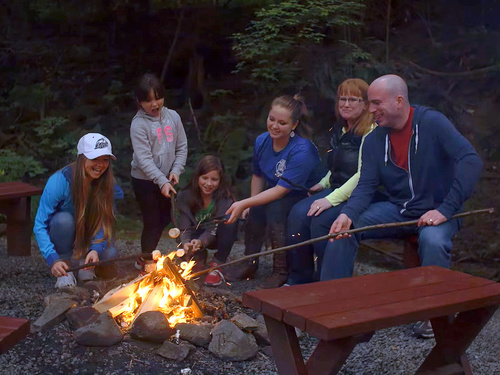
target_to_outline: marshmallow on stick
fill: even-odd
[[[168,233],[171,238],[175,238],[179,237],[180,233],[180,230],[177,228],[171,228],[168,232]]]

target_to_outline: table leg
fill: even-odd
[[[338,373],[356,345],[361,342],[368,342],[374,333],[372,332],[367,334],[347,337],[329,341],[320,341],[312,354],[307,361],[306,365],[309,374],[329,374],[333,375]]]
[[[442,371],[446,368],[456,368],[456,364],[460,365],[463,373],[467,375],[473,375],[465,351],[493,315],[499,305],[461,312],[455,317],[451,316],[447,316],[431,319],[432,326],[435,334],[436,344],[425,360],[415,374],[430,374],[434,373],[445,374],[449,373]]]
[[[7,252],[8,256],[31,256],[31,218],[30,205],[31,201],[30,197],[25,197],[6,201],[3,201],[0,208],[1,212],[6,214],[7,218]]]
[[[307,371],[303,359],[297,336],[294,327],[274,319],[268,316],[264,315],[264,318],[271,343],[272,350],[273,354],[279,374],[284,375],[306,375]]]

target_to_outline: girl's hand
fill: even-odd
[[[171,196],[171,194],[177,194],[176,190],[173,187],[169,182],[167,182],[162,186],[161,191],[162,195],[168,198],[172,197]]]
[[[51,273],[56,277],[67,276],[67,272],[66,271],[69,267],[67,263],[61,260],[57,260],[52,266],[51,269]]]
[[[226,224],[231,224],[235,222],[242,214],[248,207],[246,205],[243,201],[238,201],[233,203],[230,207],[225,213],[226,215],[230,215],[229,219],[226,222]]]
[[[244,219],[246,219],[247,215],[248,216],[250,209],[251,208],[246,208],[243,212],[241,216]]]
[[[310,188],[309,187],[309,191],[308,195],[310,196],[312,195],[311,192],[312,192],[316,193],[321,191],[325,188],[323,186],[318,183],[319,184],[316,184]]]
[[[190,242],[192,246],[192,250],[195,251],[201,250],[203,248],[203,244],[201,240],[197,239],[192,239]]]
[[[178,175],[174,173],[170,173],[168,177],[172,186],[174,186],[178,184],[179,182],[179,175]]]
[[[319,216],[322,212],[327,210],[332,207],[332,204],[325,198],[320,198],[322,199],[315,200],[311,205],[309,210],[307,214],[307,216]]]
[[[98,253],[94,250],[91,250],[87,255],[85,259],[85,264],[97,262],[99,261],[99,257]],[[89,268],[85,268],[85,269],[89,269],[93,267],[87,267]]]

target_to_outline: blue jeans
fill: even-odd
[[[49,233],[51,242],[53,243],[56,251],[62,260],[70,260],[72,255],[75,237],[75,221],[73,215],[68,212],[57,212],[51,219],[49,226]],[[104,260],[118,257],[117,256],[117,251],[114,246],[110,246],[103,252],[105,253],[99,255],[99,260]]]
[[[451,261],[452,238],[460,228],[460,220],[453,219],[436,226],[405,226],[394,228],[385,228],[361,232],[351,237],[329,242],[326,247],[321,270],[321,281],[343,278],[352,276],[355,261],[360,241],[367,239],[400,238],[418,234],[418,252],[421,260],[422,266],[433,265],[449,268]],[[397,206],[389,202],[372,203],[353,225],[356,228],[383,223],[408,221],[419,218],[406,217],[400,214]]]
[[[310,239],[319,237],[328,234],[332,223],[340,213],[344,203],[324,211],[318,216],[306,216],[309,210],[311,205],[315,200],[323,198],[331,193],[333,189],[325,189],[320,192],[304,199],[294,205],[288,217],[287,230],[287,245],[296,244]],[[293,249],[288,252],[289,262],[289,274],[287,283],[291,285],[309,283],[317,280],[319,277],[315,275],[315,262],[314,257],[317,257],[316,262],[318,273],[321,269],[325,248],[328,241],[326,240],[309,245],[301,246]]]

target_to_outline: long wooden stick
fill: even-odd
[[[66,272],[70,272],[90,267],[98,266],[109,263],[134,259],[141,257],[151,258],[151,253],[138,253],[140,254],[136,254],[120,257],[103,260],[97,262],[93,262],[82,265],[68,269]]]
[[[357,233],[365,231],[385,228],[389,228],[414,225],[418,224],[418,219],[410,221],[387,223],[372,225],[353,229],[336,233],[332,233],[295,244],[285,246],[267,251],[257,253],[244,256],[241,258],[212,267],[189,275],[190,278],[194,278],[212,271],[218,269],[239,263],[243,261],[267,255],[289,250],[298,247],[311,244],[322,241],[332,239],[340,235]],[[494,208],[486,208],[488,209],[473,210],[460,213],[452,216],[450,219],[460,218],[472,215],[491,213],[494,213]]]

